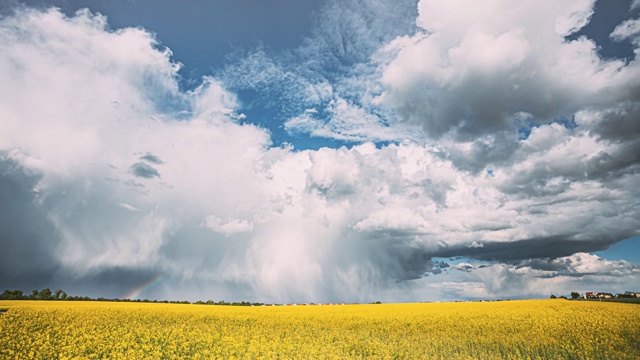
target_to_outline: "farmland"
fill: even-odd
[[[312,306],[234,307],[173,304],[95,302],[25,301],[0,301],[0,308],[9,310],[0,315],[0,358],[7,359],[195,359],[226,358],[272,359],[279,358],[332,359],[355,358],[390,359],[495,359],[640,359],[640,308],[633,304],[589,302],[575,302],[560,300],[529,300],[482,303],[452,303]]]

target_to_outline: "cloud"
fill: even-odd
[[[386,110],[376,105],[372,100],[381,90],[376,78],[378,65],[372,58],[383,44],[401,35],[415,31],[416,0],[404,0],[395,2],[350,0],[346,1],[329,1],[324,4],[316,18],[317,24],[309,35],[298,48],[281,50],[260,48],[250,54],[241,54],[228,65],[220,75],[223,83],[232,91],[250,91],[256,93],[256,97],[247,107],[268,108],[287,120],[284,128],[291,136],[304,135],[352,142],[418,140],[421,136],[419,128],[400,124]]]
[[[53,236],[47,258],[41,260],[42,266],[57,268],[73,277],[85,277],[115,267],[155,268],[165,233],[186,222],[201,223],[208,215],[231,207],[231,203],[251,196],[252,155],[258,155],[268,142],[267,134],[252,126],[237,126],[229,109],[234,100],[210,79],[190,94],[180,93],[176,82],[178,66],[170,61],[170,51],[157,48],[155,38],[141,29],[106,30],[106,18],[83,11],[68,19],[56,10],[25,10],[2,19],[0,41],[7,51],[0,58],[0,71],[4,80],[0,90],[3,95],[0,110],[2,114],[0,146],[16,174],[24,173],[37,180],[11,182],[33,198],[15,199],[10,208],[23,207],[41,215],[42,220],[33,224],[33,244]],[[184,107],[170,104],[182,104],[197,117],[187,122],[180,120]],[[237,191],[219,190],[233,185],[248,184]],[[4,270],[2,274],[21,273],[20,267]],[[26,239],[24,235],[3,238]],[[183,212],[182,216],[175,216],[174,211]],[[30,218],[25,212],[22,220]]]
[[[466,272],[470,272],[471,270],[475,268],[472,264],[464,262],[462,262],[458,264],[453,266],[455,269]]]
[[[421,216],[406,208],[399,208],[395,209],[391,207],[387,208],[384,208],[372,213],[366,218],[356,223],[353,227],[357,230],[364,231],[377,231],[383,229],[393,231],[406,231],[418,233],[422,232],[426,232],[429,224]]]
[[[61,241],[59,232],[47,220],[46,216],[35,202],[37,195],[31,189],[39,182],[40,176],[22,168],[18,162],[10,154],[0,151],[0,197],[2,201],[0,208],[0,244],[4,250],[0,253],[0,272],[4,286],[18,288],[47,286],[51,280],[53,275],[60,265],[55,256],[54,251]]]
[[[610,35],[611,38],[616,41],[622,41],[626,39],[630,39],[637,45],[640,40],[640,19],[633,19],[631,20],[627,20],[617,26],[614,30]]]
[[[617,261],[610,261],[588,253],[577,253],[567,257],[552,259],[533,259],[524,261],[516,266],[519,268],[530,269],[531,271],[540,272],[535,276],[544,277],[555,277],[559,276],[580,277],[591,276],[596,275],[600,276],[621,277],[632,276],[640,274],[640,266],[628,262],[623,260]]]
[[[549,3],[543,6],[537,1],[524,2],[513,8],[506,1],[474,2],[463,1],[445,2],[422,0],[419,5],[418,26],[422,29],[414,35],[398,38],[388,45],[386,51],[396,54],[383,70],[382,80],[385,90],[378,101],[396,109],[399,116],[407,122],[420,124],[428,136],[438,139],[449,133],[459,140],[470,141],[476,137],[515,129],[514,121],[519,113],[529,114],[535,122],[544,122],[568,116],[610,85],[609,79],[615,78],[621,64],[615,61],[605,62],[598,58],[594,42],[583,37],[570,41],[564,39],[587,24],[594,4],[592,0],[567,3]],[[489,14],[500,14],[499,21]]]
[[[611,261],[586,253],[577,253],[571,256],[552,259],[542,259],[528,260],[518,264],[485,264],[481,265],[463,262],[453,267],[461,272],[452,275],[445,281],[424,285],[432,295],[437,292],[440,298],[449,299],[494,299],[547,298],[552,294],[569,296],[569,292],[606,291],[611,291],[615,293],[621,293],[634,286],[640,276],[640,270],[637,265],[624,261]]]
[[[367,111],[356,104],[352,104],[339,97],[329,101],[321,114],[314,108],[308,109],[302,114],[288,120],[284,123],[284,129],[291,135],[307,134],[313,137],[321,137],[353,142],[359,142],[374,141],[378,142],[393,141],[400,139],[420,141],[421,137],[421,132],[415,129],[401,125],[389,126],[379,117]]]
[[[221,219],[211,216],[206,219],[205,226],[210,229],[216,232],[221,233],[227,236],[239,233],[250,232],[253,230],[253,224],[245,219]]]
[[[432,291],[440,298],[542,295],[583,278],[588,285],[607,278],[627,284],[620,273],[637,279],[635,264],[601,260],[581,253],[600,250],[638,233],[640,226],[637,119],[638,106],[637,63],[624,64],[599,60],[589,39],[566,41],[564,37],[580,28],[589,18],[592,1],[549,5],[549,13],[527,1],[520,9],[495,0],[485,7],[468,3],[478,14],[456,11],[451,3],[420,2],[417,33],[398,37],[411,26],[383,35],[393,23],[380,18],[382,40],[352,28],[354,38],[339,38],[333,21],[298,53],[321,54],[337,51],[330,63],[356,70],[342,77],[338,71],[315,72],[313,58],[301,56],[299,68],[258,50],[218,77],[207,77],[192,91],[181,91],[176,82],[179,67],[144,29],[109,30],[106,18],[84,11],[68,18],[56,10],[23,10],[0,20],[0,87],[0,194],[1,247],[11,249],[0,256],[0,285],[21,284],[82,288],[102,296],[122,296],[157,277],[164,282],[142,296],[198,299],[207,298],[289,302],[322,301],[413,300]],[[231,89],[267,89],[264,101],[286,102],[285,129],[359,142],[356,146],[299,151],[289,146],[274,146],[268,130],[242,120],[240,99]],[[394,114],[422,125],[429,142],[388,116]],[[476,16],[488,11],[504,14],[495,24]],[[368,3],[380,17],[391,5]],[[460,257],[466,259],[456,266],[438,259]],[[378,21],[352,21],[361,30]],[[325,45],[319,40],[324,33],[334,36]],[[370,141],[404,140],[381,146]],[[20,257],[37,260],[37,265],[19,262]],[[230,74],[241,74],[234,84]],[[348,19],[357,15],[345,10]]]
[[[140,159],[154,164],[159,165],[163,163],[161,159],[157,156],[153,154],[149,153],[146,154],[140,157]]]
[[[143,162],[138,162],[132,165],[131,164],[131,169],[134,175],[141,178],[146,178],[148,179],[156,177],[160,177],[159,173],[156,169],[149,165]]]

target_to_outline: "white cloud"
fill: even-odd
[[[601,258],[596,255],[585,253],[577,253],[571,256],[552,260],[551,263],[560,267],[564,265],[567,268],[559,270],[561,275],[564,271],[572,276],[605,275],[616,277],[632,276],[636,276],[640,275],[640,267],[625,260],[613,261]]]
[[[216,232],[224,234],[226,236],[234,235],[234,234],[250,232],[253,230],[253,223],[246,219],[220,219],[214,216],[211,216],[206,219],[205,226],[210,229]]]
[[[598,57],[595,44],[583,37],[569,42],[563,38],[584,26],[591,15],[594,1],[590,0],[567,3],[526,1],[514,6],[508,1],[438,1],[422,0],[419,5],[420,14],[416,22],[422,30],[413,35],[399,38],[390,43],[384,51],[394,54],[389,62],[383,66],[382,82],[386,89],[377,101],[395,109],[400,117],[406,121],[422,125],[427,135],[437,139],[449,133],[455,135],[458,140],[470,141],[481,135],[516,130],[514,123],[520,113],[527,112],[535,122],[544,122],[571,115],[583,105],[600,103],[598,96],[618,81],[623,63],[616,61],[603,61]]]
[[[364,219],[355,224],[354,228],[361,231],[390,231],[388,230],[409,231],[419,233],[428,231],[429,224],[418,214],[406,208],[397,208],[397,209],[386,207],[370,214]]]
[[[371,60],[380,46],[399,35],[413,32],[416,28],[413,19],[416,13],[415,0],[387,1],[332,1],[325,2],[317,16],[317,25],[310,36],[296,49],[279,51],[262,48],[227,66],[221,77],[226,85],[233,90],[255,90],[258,94],[255,103],[277,112],[286,119],[285,130],[292,135],[307,135],[350,142],[418,140],[421,136],[420,129],[406,124],[398,124],[394,117],[373,101],[382,90],[377,80],[377,62]]]
[[[289,120],[284,123],[285,130],[291,134],[307,134],[311,136],[329,138],[346,141],[358,142],[369,141],[397,141],[398,139],[420,141],[422,133],[417,129],[397,124],[390,126],[377,116],[367,111],[358,105],[352,104],[341,98],[337,98],[329,101],[324,110],[328,115],[328,120],[319,118],[317,109],[308,109],[302,114]]]
[[[104,31],[105,18],[84,11],[69,20],[57,11],[51,10],[42,14],[32,11],[20,12],[17,16],[4,19],[3,47],[7,50],[1,60],[3,85],[1,94],[4,100],[1,109],[4,119],[1,130],[4,135],[1,144],[3,148],[14,148],[18,144],[31,155],[44,160],[61,172],[69,167],[89,162],[97,156],[103,156],[105,143],[100,138],[125,149],[128,144],[121,143],[115,130],[126,117],[136,114],[153,114],[158,112],[156,100],[173,98],[180,101],[174,76],[179,66],[168,61],[171,52],[155,50],[155,40],[147,33],[138,29],[127,29],[114,33]],[[62,123],[51,120],[64,116],[68,120]],[[24,148],[26,138],[30,147]]]
[[[223,211],[239,200],[257,198],[252,190],[253,164],[270,140],[265,132],[252,126],[237,126],[233,120],[234,96],[225,92],[215,81],[209,79],[191,94],[179,93],[176,79],[177,66],[170,61],[170,51],[157,50],[155,40],[145,31],[138,29],[107,31],[104,18],[84,11],[69,19],[54,9],[44,12],[28,10],[3,20],[2,45],[7,50],[0,58],[0,69],[4,80],[0,91],[4,95],[0,107],[2,116],[0,144],[2,149],[21,156],[13,159],[44,176],[36,186],[40,202],[64,238],[60,246],[62,264],[83,264],[82,259],[95,259],[81,266],[98,267],[113,262],[134,264],[144,255],[146,263],[157,260],[156,252],[162,244],[162,233],[191,218],[201,223],[208,214]],[[183,106],[193,102],[194,116],[190,121],[175,120],[172,109],[165,108],[172,98]],[[140,209],[135,216],[128,215],[132,209]],[[162,161],[149,161],[149,154]],[[149,234],[149,226],[157,229]],[[246,186],[234,189],[238,183]],[[176,217],[174,211],[183,214]]]
[[[610,35],[611,38],[616,41],[621,41],[630,38],[637,45],[640,41],[640,19],[630,19],[632,20],[627,20],[622,23],[618,25]]]
[[[141,210],[127,203],[119,203],[119,204],[121,207],[130,211],[139,211]]]
[[[474,269],[476,267],[472,264],[467,262],[461,262],[456,265],[455,265],[452,267],[458,270],[468,272]]]

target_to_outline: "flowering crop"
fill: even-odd
[[[532,300],[485,303],[453,303],[272,307],[239,307],[143,303],[24,301],[0,301],[0,308],[9,308],[0,317],[0,359],[151,359],[336,359],[352,358],[397,359],[640,359],[640,306],[629,304],[552,300]]]

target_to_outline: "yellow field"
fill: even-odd
[[[484,303],[455,303],[274,307],[242,307],[137,303],[26,301],[0,301],[0,308],[10,309],[0,316],[0,359],[208,359],[212,358],[281,359],[330,359],[337,358],[412,359],[640,359],[640,309],[639,305],[556,300],[539,300]]]

